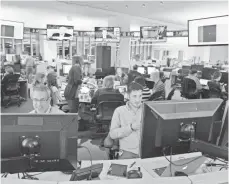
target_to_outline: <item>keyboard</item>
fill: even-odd
[[[160,176],[161,176],[167,167],[163,167],[161,168],[153,169],[155,173],[156,173]]]

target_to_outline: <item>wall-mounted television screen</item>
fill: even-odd
[[[74,26],[57,25],[52,25],[48,24],[47,27],[47,39],[50,40],[73,40],[73,38]]]
[[[222,16],[206,18],[191,20],[188,21],[188,38],[189,46],[201,46],[220,45],[228,45],[228,15],[224,15],[226,16]]]
[[[120,42],[120,37],[121,31],[120,27],[95,27],[95,41],[100,42]]]
[[[5,20],[0,20],[1,30],[1,34],[0,36],[3,38],[10,38],[19,39],[23,39],[24,23],[22,22],[11,21]]]
[[[166,38],[167,26],[143,26],[145,27],[140,27],[140,36],[141,40],[146,41],[166,41]]]

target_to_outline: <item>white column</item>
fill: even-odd
[[[112,60],[117,59],[114,61],[111,61],[112,64],[113,62],[115,66],[125,67],[129,68],[131,64],[130,61],[130,38],[121,38],[120,41],[120,47],[119,56],[113,56],[114,54],[116,55],[116,45],[114,48],[112,45],[112,50],[114,49],[113,53],[112,51],[112,57],[111,55]],[[113,17],[108,19],[108,26],[111,27],[120,27],[121,29],[121,31],[130,31],[130,26],[129,21],[120,16],[116,16],[118,17]],[[118,62],[117,60],[118,58],[119,60]]]

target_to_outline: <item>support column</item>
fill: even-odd
[[[112,51],[114,48],[114,52],[110,52],[112,53],[111,59],[111,63],[114,63],[114,66],[119,67],[123,67],[130,68],[131,65],[130,60],[130,38],[123,38],[123,36],[120,40],[119,50],[118,54],[119,54],[117,57],[113,55],[115,54],[116,56],[116,46],[111,45],[112,47]],[[122,18],[124,17],[116,16],[118,17],[113,17],[108,19],[108,26],[111,27],[120,27],[122,32],[124,31],[125,32],[130,31],[130,24],[128,20],[124,19]]]

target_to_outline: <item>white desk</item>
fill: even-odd
[[[93,164],[99,163],[103,163],[103,169],[99,177],[101,180],[83,181],[73,181],[76,183],[80,183],[84,184],[88,183],[95,184],[115,184],[119,183],[132,184],[175,184],[191,184],[190,178],[193,184],[214,184],[226,182],[228,178],[227,171],[220,171],[212,170],[212,172],[204,173],[202,172],[207,172],[200,167],[199,172],[197,169],[197,173],[202,173],[195,175],[189,176],[189,178],[185,177],[159,177],[152,169],[162,167],[168,166],[169,162],[163,157],[156,157],[158,158],[139,159],[117,160],[110,160],[92,161]],[[46,172],[36,176],[40,181],[30,180],[17,180],[17,174],[9,175],[4,179],[3,184],[10,184],[14,183],[21,184],[26,184],[30,183],[39,184],[43,183],[46,184],[56,184],[54,183],[63,184],[68,184],[74,183],[69,181],[71,176],[72,175],[67,175],[60,172]],[[137,168],[139,166],[143,175],[143,179],[130,179],[113,177],[106,174],[111,163],[114,163],[126,165],[131,165],[135,161],[136,163],[131,169]],[[172,160],[174,161],[179,159],[190,158],[194,157],[201,156],[201,153],[197,152],[198,153],[193,153],[177,155],[173,155]],[[90,161],[82,161],[82,168],[85,167],[90,166]],[[35,172],[30,174],[36,174]]]

